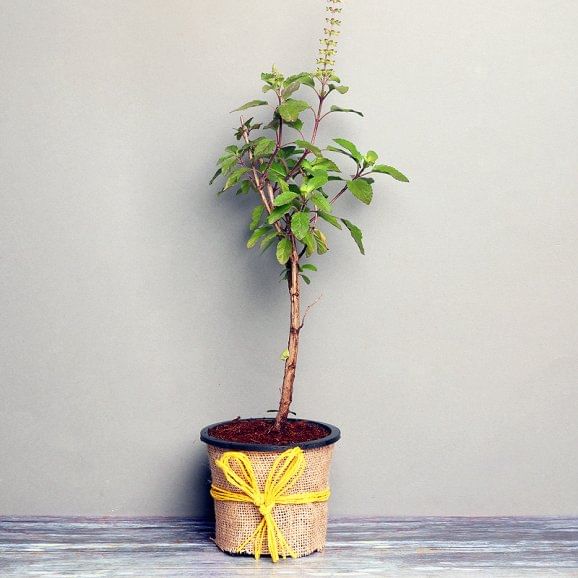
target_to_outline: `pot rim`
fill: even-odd
[[[279,451],[298,446],[303,449],[310,449],[324,447],[332,444],[336,442],[340,439],[341,435],[340,429],[333,425],[315,420],[290,418],[289,421],[304,421],[320,425],[324,427],[328,430],[328,434],[321,438],[308,441],[276,445],[274,444],[265,444],[230,441],[217,438],[210,435],[209,430],[219,425],[232,422],[234,420],[228,420],[211,424],[203,428],[200,433],[200,439],[205,443],[221,448],[233,450],[260,451],[260,452]],[[247,420],[265,419],[273,422],[273,418],[243,418]]]

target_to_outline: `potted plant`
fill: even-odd
[[[216,543],[223,551],[271,555],[273,561],[289,556],[303,556],[323,549],[326,537],[329,469],[333,445],[340,437],[340,431],[334,426],[320,422],[289,418],[298,358],[300,335],[309,307],[302,313],[300,288],[301,282],[310,283],[309,275],[317,269],[310,259],[329,251],[329,243],[321,226],[329,225],[338,229],[347,229],[363,255],[362,231],[349,220],[335,215],[334,208],[341,195],[350,194],[367,206],[372,202],[374,176],[384,174],[404,183],[409,180],[393,166],[378,163],[378,153],[370,150],[363,155],[351,141],[336,137],[323,149],[317,141],[321,123],[336,113],[363,113],[329,103],[333,98],[349,91],[333,71],[343,0],[327,0],[326,24],[315,71],[285,76],[274,67],[271,72],[262,74],[263,91],[272,101],[257,99],[246,103],[235,111],[271,106],[272,116],[266,124],[241,116],[235,143],[226,148],[211,183],[218,177],[225,178],[221,191],[235,190],[238,195],[254,195],[258,202],[251,214],[247,247],[274,248],[276,259],[282,267],[281,275],[287,282],[290,304],[290,323],[288,345],[282,356],[285,362],[279,405],[275,418],[238,419],[211,425],[202,430],[201,439],[207,443],[212,477],[211,494],[215,501],[216,525]],[[350,167],[345,169],[337,164],[343,156]],[[307,92],[313,97],[314,105],[300,96]]]

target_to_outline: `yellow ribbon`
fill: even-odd
[[[239,489],[240,493],[231,491],[212,485],[210,493],[215,500],[253,503],[259,510],[262,516],[260,523],[250,536],[237,548],[237,552],[242,552],[249,543],[253,542],[254,555],[256,559],[260,558],[265,538],[273,562],[277,562],[280,554],[285,559],[288,555],[296,559],[297,553],[291,548],[273,516],[273,510],[276,505],[295,504],[302,504],[327,501],[330,495],[329,488],[320,491],[295,494],[287,494],[302,475],[305,469],[305,456],[301,448],[297,447],[285,451],[276,458],[268,474],[263,491],[261,493],[250,459],[244,452],[227,451],[215,463],[223,472],[228,483]]]

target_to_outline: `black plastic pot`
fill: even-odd
[[[223,440],[212,436],[208,433],[212,428],[225,423],[230,423],[231,420],[212,424],[202,429],[200,436],[201,441],[217,447],[231,450],[260,451],[264,452],[271,451],[282,451],[292,447],[298,446],[303,449],[307,449],[318,448],[330,445],[338,441],[341,436],[340,430],[335,426],[325,423],[316,421],[291,419],[290,421],[305,421],[319,425],[327,429],[328,434],[322,438],[309,441],[278,445],[250,443],[246,443]],[[261,418],[251,418],[254,419],[263,419]],[[270,419],[271,423],[275,420]]]

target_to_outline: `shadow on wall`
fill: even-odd
[[[212,524],[214,521],[214,513],[213,502],[209,492],[210,492],[211,477],[207,453],[204,445],[201,451],[195,452],[190,462],[189,467],[182,485],[183,493],[179,500],[178,498],[173,502],[183,505],[183,514],[189,515],[206,520]]]

